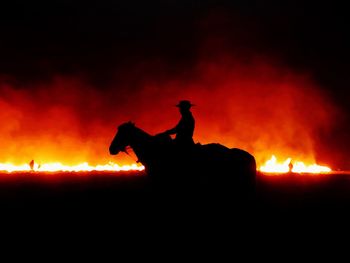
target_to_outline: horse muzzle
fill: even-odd
[[[121,151],[117,149],[112,147],[109,147],[109,153],[112,155],[116,155]]]

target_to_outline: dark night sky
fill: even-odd
[[[200,53],[204,53],[208,57],[214,57],[226,53],[241,57],[264,56],[275,59],[297,72],[308,72],[319,85],[340,108],[345,113],[341,123],[332,133],[324,137],[328,144],[333,144],[341,151],[348,153],[350,128],[348,124],[350,109],[350,76],[348,72],[350,64],[348,22],[349,18],[345,4],[329,3],[323,4],[318,1],[271,1],[212,1],[208,0],[186,1],[166,0],[160,1],[54,1],[30,1],[22,2],[14,1],[0,6],[0,81],[14,83],[22,88],[33,88],[36,83],[42,83],[57,75],[79,76],[85,79],[98,89],[108,89],[127,69],[141,65],[145,61],[160,62],[158,66],[145,70],[148,79],[154,77],[160,78],[172,74],[185,75],[195,64]]]
[[[280,57],[288,64],[298,69],[309,68],[325,87],[331,87],[340,91],[347,83],[349,33],[347,29],[348,19],[345,7],[338,4],[323,4],[318,1],[306,4],[301,1],[245,1],[241,3],[235,1],[169,1],[52,1],[12,2],[1,6],[0,19],[1,40],[0,45],[1,58],[0,67],[1,73],[15,76],[18,80],[37,79],[41,80],[54,72],[60,72],[68,74],[78,72],[92,74],[96,81],[103,80],[115,69],[128,62],[157,57],[168,61],[182,67],[190,63],[205,34],[212,34],[221,31],[226,38],[226,48],[234,50],[240,49],[248,52],[257,52]],[[199,31],[199,24],[212,15],[204,30]],[[223,19],[221,14],[227,17]]]

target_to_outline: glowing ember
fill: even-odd
[[[76,165],[64,165],[58,162],[54,163],[49,163],[40,165],[32,162],[28,164],[18,165],[14,165],[10,163],[0,163],[0,171],[13,172],[27,172],[31,171],[40,172],[75,172],[98,171],[109,171],[113,172],[120,171],[140,171],[144,170],[144,167],[136,164],[129,165],[125,165],[121,166],[117,164],[111,162],[107,164],[103,165],[91,166],[86,162]]]
[[[298,161],[292,162],[292,158],[288,158],[283,162],[278,162],[276,157],[273,155],[270,160],[267,161],[264,165],[259,168],[260,171],[267,173],[286,173],[290,172],[297,173],[311,173],[315,174],[324,173],[328,173],[332,170],[328,167],[315,164],[310,165],[306,165],[302,162]]]

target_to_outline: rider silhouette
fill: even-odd
[[[178,146],[182,148],[186,148],[190,147],[194,145],[193,136],[195,125],[195,121],[193,116],[190,110],[191,107],[194,106],[190,101],[186,100],[181,100],[176,106],[178,107],[181,114],[181,118],[177,125],[175,127],[164,132],[164,134],[169,135],[177,134],[174,141],[176,146]]]

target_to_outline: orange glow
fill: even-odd
[[[143,166],[135,164],[127,165],[119,165],[111,162],[107,164],[103,165],[99,165],[93,166],[90,165],[86,162],[76,165],[64,165],[58,162],[54,163],[49,163],[40,165],[35,163],[32,170],[29,164],[16,165],[9,163],[0,163],[0,171],[5,171],[10,173],[13,172],[28,172],[32,171],[39,172],[70,172],[103,171],[109,171],[113,172],[124,171],[140,171],[145,170]]]
[[[275,156],[273,155],[266,163],[259,168],[259,170],[265,173],[286,173],[290,172],[297,173],[308,173],[315,174],[324,173],[328,173],[332,171],[329,167],[325,166],[321,166],[316,164],[313,164],[307,165],[300,161],[293,161],[292,163],[292,158],[288,158],[284,161],[283,162],[279,162]]]
[[[330,172],[316,165],[315,158],[319,158],[336,167],[333,159],[336,154],[328,150],[328,146],[322,143],[322,134],[330,134],[338,119],[337,107],[307,74],[296,72],[259,59],[245,63],[235,62],[236,58],[225,57],[216,61],[201,60],[189,74],[189,78],[176,75],[167,76],[157,79],[158,74],[134,84],[133,78],[143,70],[138,69],[132,70],[111,86],[119,88],[98,89],[78,77],[66,77],[58,76],[49,82],[28,87],[0,82],[0,146],[0,171],[101,171],[138,170],[142,166],[135,166],[134,158],[122,153],[115,156],[109,156],[108,148],[119,124],[131,120],[140,128],[153,135],[173,127],[180,118],[177,108],[173,106],[181,99],[189,99],[197,106],[192,109],[196,122],[194,141],[201,144],[219,143],[231,148],[242,148],[255,156],[260,171],[273,172],[289,172],[289,162],[265,161],[273,154],[284,160],[293,155],[293,172]],[[33,159],[42,166],[34,165],[33,170],[28,163]],[[304,163],[295,161],[301,159]]]

